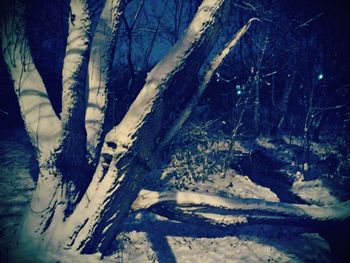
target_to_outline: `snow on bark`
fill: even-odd
[[[39,175],[35,190],[25,219],[22,224],[20,239],[21,242],[31,242],[41,239],[41,235],[50,224],[54,213],[59,214],[56,208],[59,199],[56,197],[60,194],[61,184],[56,170],[52,164],[52,156],[54,151],[59,145],[62,133],[61,122],[55,113],[53,109],[43,82],[34,64],[30,51],[27,39],[25,35],[25,8],[24,1],[17,0],[13,2],[5,4],[6,8],[1,22],[2,53],[11,77],[13,81],[26,129],[31,139],[32,144],[37,148],[38,152],[37,158],[40,169]]]
[[[86,81],[88,68],[88,64],[94,27],[93,18],[90,12],[87,0],[71,0],[70,4],[71,10],[71,14],[69,20],[69,34],[67,39],[67,43],[62,74],[62,85],[63,89],[62,94],[62,111],[61,115],[63,134],[60,149],[57,150],[58,164],[61,168],[67,170],[68,177],[75,177],[70,174],[72,170],[79,170],[83,173],[86,172],[87,161],[86,158],[86,135],[85,124],[86,100]]]
[[[57,176],[57,172],[55,168],[50,169],[47,165],[40,168],[40,173],[36,184],[36,188],[33,194],[31,202],[22,222],[19,233],[20,233],[18,242],[25,246],[29,244],[36,243],[37,247],[43,245],[42,240],[48,241],[44,236],[49,236],[47,229],[53,226],[53,221],[57,222],[61,222],[63,221],[65,205],[61,202],[62,198],[61,194],[62,190],[61,178]]]
[[[113,62],[116,40],[116,38],[120,24],[119,19],[125,5],[125,1],[107,0],[104,7],[93,39],[89,62],[88,81],[88,86],[89,90],[88,95],[88,102],[85,119],[87,135],[87,148],[91,162],[96,164],[103,142],[103,138],[105,134],[105,122],[106,118],[108,101],[108,87],[110,84],[110,73]]]
[[[6,7],[3,11],[1,22],[1,39],[2,53],[9,72],[14,85],[15,90],[19,103],[22,116],[27,131],[30,137],[32,144],[37,148],[40,159],[47,159],[49,154],[57,144],[61,134],[61,124],[53,109],[42,79],[34,64],[31,54],[27,39],[25,35],[25,7],[23,1],[17,0],[10,3],[6,3]]]
[[[197,224],[205,224],[228,227],[244,223],[257,223],[264,224],[273,222],[276,223],[302,225],[309,225],[316,222],[344,221],[350,218],[350,200],[337,205],[324,207],[313,205],[295,204],[267,201],[260,199],[238,198],[227,198],[219,196],[207,194],[190,192],[159,192],[142,190],[132,206],[133,210],[148,209],[165,217],[179,221]]]
[[[220,67],[223,62],[225,58],[236,45],[241,38],[246,33],[250,26],[253,21],[258,20],[257,18],[252,18],[243,26],[225,46],[222,51],[215,56],[210,63],[208,68],[203,75],[199,83],[198,89],[188,104],[174,124],[167,135],[161,143],[161,147],[165,146],[175,136],[178,131],[189,117],[193,109],[198,103],[205,90],[209,84],[216,70]]]
[[[203,2],[183,37],[155,67],[148,75],[145,85],[131,106],[121,123],[106,135],[105,142],[102,149],[100,162],[92,181],[89,186],[86,193],[72,215],[67,219],[64,231],[69,239],[65,246],[75,248],[84,253],[90,253],[98,250],[105,253],[120,230],[122,223],[141,189],[142,183],[145,177],[158,163],[157,154],[158,142],[164,136],[172,122],[176,117],[175,108],[185,106],[184,98],[190,98],[196,86],[188,85],[193,76],[197,75],[200,68],[207,58],[214,43],[220,31],[220,27],[228,13],[228,1],[220,0],[207,0]],[[170,104],[175,103],[174,107]]]

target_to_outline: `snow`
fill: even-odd
[[[341,200],[335,196],[333,194],[331,190],[327,185],[325,182],[325,179],[315,179],[317,180],[303,181],[297,181],[293,183],[293,186],[292,191],[298,195],[301,198],[311,204],[322,205],[327,206],[337,204],[341,202]]]
[[[24,33],[25,27],[23,16],[24,16],[23,6],[17,3],[16,10],[17,14],[13,17],[11,13],[6,14],[7,23],[2,23],[3,28],[2,33],[2,52],[16,92],[21,110],[22,118],[24,119],[26,128],[30,136],[32,143],[36,146],[41,158],[45,159],[57,143],[61,133],[61,124],[52,107],[43,81],[34,64],[31,55],[29,45]],[[16,28],[11,28],[11,26],[16,26]],[[7,35],[6,32],[12,32]]]
[[[148,218],[144,215],[145,225],[129,225],[130,232],[125,232],[121,238],[124,242],[124,251],[119,253],[122,262],[226,262],[303,262],[308,261],[329,262],[330,248],[322,238],[316,234],[308,233],[304,233],[299,229],[295,229],[269,226],[249,227],[241,227],[234,231],[212,231],[206,228],[191,226],[174,222],[168,222],[160,218]]]
[[[22,132],[11,133],[11,135],[2,131],[0,138],[0,212],[0,262],[7,262],[2,260],[7,252],[11,247],[10,242],[16,234],[17,227],[19,226],[20,220],[23,213],[28,207],[31,197],[31,195],[35,185],[30,175],[30,169],[35,170],[31,163],[34,159],[31,155],[32,148],[27,136]],[[6,140],[5,138],[12,136],[11,140]]]
[[[75,78],[79,77],[77,74],[82,66],[83,61],[86,59],[86,51],[89,47],[89,28],[91,24],[89,17],[87,5],[87,1],[82,1],[72,0],[70,4],[72,15],[69,22],[69,34],[67,39],[66,54],[64,58],[64,62],[62,74],[62,82],[64,87],[68,87],[72,86],[75,81]]]
[[[119,25],[118,17],[120,13],[121,1],[117,1],[107,0],[103,9],[100,18],[98,21],[96,31],[92,43],[88,69],[88,102],[85,119],[87,134],[87,143],[88,150],[93,159],[95,159],[96,149],[101,139],[101,134],[103,131],[105,116],[105,112],[107,105],[107,87],[109,79],[110,71],[112,64],[113,58],[112,54],[114,53],[116,37]]]
[[[1,258],[6,263],[6,257],[10,257],[11,262],[159,262],[291,262],[330,262],[332,252],[326,240],[321,237],[316,233],[306,229],[286,226],[250,225],[243,225],[238,228],[230,229],[214,229],[176,222],[147,212],[131,213],[125,224],[124,231],[118,238],[121,243],[118,251],[112,255],[101,259],[101,254],[87,255],[79,255],[75,252],[45,247],[34,247],[34,241],[24,246],[19,247],[11,242],[21,219],[17,216],[0,217],[3,234],[1,238]],[[28,202],[34,185],[29,173],[28,167],[31,163],[28,142],[23,143],[23,132],[16,135],[7,135],[3,137],[12,139],[1,139],[0,157],[1,195],[1,204],[5,203],[17,209],[18,213],[23,214],[26,207],[22,206],[22,202]],[[249,178],[249,174],[241,174],[235,170],[229,169],[224,173],[215,170],[205,169],[209,176],[196,181],[190,177],[180,189],[189,188],[193,191],[220,194],[227,197],[234,196],[245,198],[251,198],[256,197],[271,201],[278,201],[278,197],[271,189],[257,184]],[[219,158],[217,153],[227,148],[226,140],[222,139],[210,139],[207,145],[193,141],[184,147],[182,143],[173,151],[176,156],[164,170],[164,178],[170,179],[169,183],[164,184],[163,188],[170,189],[179,189],[174,172],[184,177],[190,176],[183,167],[186,161],[192,170],[202,169],[201,159],[190,161],[190,156],[199,156],[203,155],[208,157],[207,166],[211,165],[211,157]],[[311,193],[310,199],[315,198],[318,190],[322,202],[337,202],[344,199],[340,197],[334,198],[329,192],[339,195],[339,190],[328,182],[320,179],[298,182],[292,187],[302,186],[308,188],[304,192],[299,188],[300,197],[307,192]],[[258,144],[268,146],[269,151],[278,149],[283,152],[282,146],[269,140],[260,138]],[[254,140],[237,142],[237,149],[246,150],[243,146],[249,145],[254,149]],[[187,201],[180,194],[177,199],[181,202]],[[226,218],[225,220],[239,220],[239,218]],[[191,154],[185,153],[191,149]],[[0,209],[6,208],[2,204]]]
[[[135,138],[135,133],[152,110],[155,102],[157,101],[159,94],[161,94],[162,89],[166,88],[168,82],[171,78],[183,65],[187,57],[191,55],[195,44],[201,38],[205,28],[209,27],[212,20],[212,14],[216,11],[220,9],[224,1],[220,0],[205,0],[196,14],[183,37],[172,47],[168,53],[152,70],[148,75],[144,86],[119,125],[118,125],[110,132],[115,135],[115,140],[121,145],[131,145],[131,144]]]

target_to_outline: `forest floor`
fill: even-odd
[[[218,194],[225,197],[236,196],[246,198],[257,198],[274,201],[323,205],[334,205],[350,198],[349,177],[339,170],[346,170],[338,146],[333,143],[312,143],[309,151],[306,155],[301,146],[301,139],[294,137],[283,137],[276,139],[263,137],[255,138],[236,138],[231,144],[231,139],[219,132],[214,132],[202,127],[188,125],[168,149],[170,158],[168,163],[148,177],[147,190],[183,190]],[[349,224],[346,223],[324,228],[320,227],[310,228],[282,225],[243,225],[230,229],[211,228],[186,224],[174,221],[144,211],[131,213],[125,224],[123,233],[118,237],[118,245],[114,254],[104,258],[102,262],[271,262],[350,262],[346,239],[350,236]],[[33,174],[37,173],[31,146],[23,130],[17,130],[2,132],[0,139],[0,262],[10,262],[16,250],[13,241],[22,216],[28,207],[31,194],[34,188]],[[27,258],[29,262],[101,262],[97,255],[74,258],[63,258],[48,253]]]

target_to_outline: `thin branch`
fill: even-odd
[[[135,15],[133,21],[130,26],[130,28],[132,31],[134,27],[137,22],[141,12],[145,3],[145,0],[142,0],[142,1],[139,6],[138,10],[137,10]]]
[[[315,116],[325,112],[328,111],[333,110],[337,110],[345,107],[348,105],[336,105],[338,106],[333,106],[322,108],[316,108],[312,109],[313,115],[314,118]]]
[[[321,13],[314,17],[308,20],[295,28],[296,29],[300,29],[298,28],[304,27],[311,23],[312,22],[325,14],[324,12],[322,13]]]
[[[1,112],[6,115],[9,115],[9,113],[1,109],[0,108],[0,112]]]

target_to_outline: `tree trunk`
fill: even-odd
[[[103,144],[103,140],[108,128],[107,121],[111,119],[106,110],[111,108],[110,103],[111,103],[110,96],[108,91],[111,84],[111,73],[116,45],[116,39],[120,25],[120,16],[125,7],[125,1],[119,1],[107,0],[101,14],[92,43],[88,72],[88,81],[87,85],[88,89],[88,102],[85,119],[85,125],[87,133],[87,149],[89,157],[89,161],[95,169],[99,159],[99,155]]]
[[[63,108],[60,120],[55,114],[48,97],[44,84],[33,62],[25,32],[26,23],[25,14],[25,1],[17,0],[12,2],[8,0],[4,5],[3,16],[1,16],[1,36],[2,53],[15,88],[26,129],[31,139],[32,144],[36,147],[39,166],[39,174],[37,183],[30,206],[22,226],[22,236],[21,241],[31,243],[43,240],[47,243],[56,243],[58,232],[66,217],[71,214],[91,179],[87,160],[85,120],[86,98],[85,91],[89,57],[94,29],[94,22],[87,1],[72,0],[69,33],[63,72]],[[118,22],[113,24],[112,33],[116,32],[123,1],[116,1],[108,0],[105,16],[111,15],[111,20]],[[111,55],[102,61],[104,77],[108,76],[113,58],[114,44],[115,40],[111,39],[105,43],[107,51],[99,56]],[[104,121],[101,117],[99,127],[103,127]],[[97,142],[93,150],[98,151]],[[92,91],[90,98],[96,97]]]
[[[87,171],[87,147],[90,153],[92,163],[98,158],[99,144],[103,137],[103,128],[107,109],[106,92],[113,55],[115,36],[118,26],[121,8],[123,1],[108,1],[101,15],[113,29],[103,36],[99,35],[100,25],[93,41],[95,23],[86,1],[71,0],[71,8],[70,27],[63,72],[63,105],[61,122],[56,116],[54,130],[60,132],[58,137],[54,142],[50,133],[49,146],[46,152],[47,158],[41,161],[38,185],[24,226],[25,232],[31,239],[37,237],[52,245],[73,248],[85,253],[100,251],[105,253],[120,230],[124,219],[137,196],[146,175],[158,165],[158,143],[164,139],[170,128],[190,99],[195,90],[195,86],[190,84],[207,58],[225,20],[228,14],[229,1],[221,0],[207,0],[202,3],[195,17],[181,40],[174,46],[166,57],[158,63],[149,74],[145,85],[120,124],[107,134],[99,162],[88,188],[84,191],[86,183],[90,181]],[[86,97],[85,91],[90,50],[94,51],[90,60],[89,77],[89,102],[85,117]],[[13,16],[22,23],[21,44],[25,44],[23,12]],[[25,103],[22,108],[26,125],[29,125],[26,108],[29,104]],[[22,54],[20,50],[10,49],[9,58]],[[44,85],[36,78],[31,85],[38,85],[44,91]],[[14,79],[20,79],[22,72],[11,72]],[[30,126],[33,137],[43,135]],[[38,96],[45,103],[51,107],[46,96]],[[4,35],[8,32],[7,23],[4,23]],[[94,100],[102,103],[95,107]],[[19,37],[15,30],[12,36]],[[38,116],[37,122],[45,118]],[[9,16],[4,22],[12,21]],[[31,76],[40,75],[36,71]],[[106,11],[111,9],[112,16]],[[7,34],[3,39],[8,40]],[[12,61],[6,60],[8,64]]]
[[[43,81],[34,64],[29,47],[28,42],[25,36],[25,9],[24,4],[20,1],[8,2],[4,6],[1,17],[1,50],[9,72],[12,79],[21,110],[22,117],[24,121],[26,130],[28,133],[32,143],[38,152],[39,158],[47,159],[48,155],[56,146],[61,136],[61,124],[53,109],[50,101]]]
[[[280,104],[280,116],[281,116],[277,126],[277,130],[280,131],[281,131],[284,122],[286,117],[288,106],[294,83],[294,77],[295,79],[294,73],[290,76],[289,74],[286,84],[282,100]]]
[[[158,154],[158,144],[165,136],[178,114],[177,110],[185,106],[194,91],[194,87],[180,84],[190,83],[191,77],[196,75],[207,57],[218,35],[219,29],[227,14],[227,1],[217,0],[215,1],[204,1],[182,39],[171,49],[166,57],[159,62],[149,74],[144,87],[119,125],[109,132],[106,136],[99,165],[92,181],[83,198],[72,215],[67,219],[65,231],[70,240],[66,245],[82,251],[84,253],[90,253],[98,250],[104,253],[108,250],[111,243],[121,229],[122,223],[141,188],[145,176],[157,166],[159,161]]]
[[[60,180],[57,175],[57,170],[54,164],[53,152],[59,145],[62,135],[61,123],[53,109],[43,82],[33,62],[28,42],[25,36],[25,7],[22,1],[15,1],[13,2],[7,1],[4,6],[4,14],[1,18],[1,37],[2,53],[14,85],[24,123],[32,143],[36,149],[36,154],[40,169],[36,190],[33,194],[31,205],[24,228],[28,235],[33,236],[44,232],[47,228],[54,212],[57,201],[57,191],[60,186]]]
[[[171,128],[165,137],[160,144],[161,147],[165,146],[176,134],[189,117],[193,109],[198,103],[205,90],[211,81],[213,76],[216,71],[222,64],[225,58],[236,45],[241,38],[246,33],[250,26],[253,21],[258,20],[257,18],[252,18],[241,28],[225,46],[222,51],[217,54],[212,60],[209,65],[202,77],[200,79],[197,91],[192,97],[190,101],[186,107],[175,121]]]

